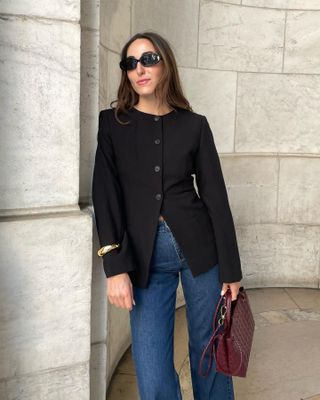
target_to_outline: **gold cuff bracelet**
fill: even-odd
[[[99,257],[101,257],[107,253],[108,252],[116,248],[120,247],[120,244],[118,243],[114,243],[116,244],[107,245],[100,248],[97,253]]]

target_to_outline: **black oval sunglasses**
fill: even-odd
[[[122,70],[127,71],[129,70],[133,70],[137,67],[137,63],[140,61],[143,66],[147,67],[152,66],[158,63],[162,58],[160,55],[154,52],[150,51],[146,52],[145,52],[141,55],[140,59],[137,59],[132,56],[128,57],[127,58],[120,61],[119,65]]]

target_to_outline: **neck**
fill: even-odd
[[[156,115],[160,115],[165,114],[171,111],[173,109],[167,104],[165,104],[159,105],[159,103],[147,101],[139,99],[138,103],[134,106],[136,108],[141,111],[152,114]]]

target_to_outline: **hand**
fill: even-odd
[[[114,304],[115,306],[127,309],[132,310],[132,304],[136,305],[133,297],[133,290],[131,281],[128,273],[122,273],[106,278],[107,290],[107,296],[111,304]]]
[[[239,289],[241,286],[241,282],[235,282],[231,283],[223,283],[221,293],[221,297],[222,295],[223,297],[229,286],[232,294],[232,301],[237,299],[238,293],[239,293]]]

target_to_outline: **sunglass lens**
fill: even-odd
[[[134,58],[130,57],[126,59],[126,69],[128,70],[132,70],[136,68],[137,62]]]
[[[156,64],[160,61],[161,57],[156,53],[151,52],[147,52],[142,55],[141,60],[142,65],[146,67],[151,66]],[[129,57],[124,60],[120,61],[119,65],[122,70],[128,71],[133,70],[136,68],[137,64],[138,61],[133,57]]]
[[[160,59],[158,54],[150,52],[146,53],[142,56],[141,61],[144,66],[151,66],[156,64]]]
[[[135,69],[137,61],[133,58],[129,58],[131,57],[128,58],[124,60],[121,60],[119,64],[121,69],[125,71]]]

